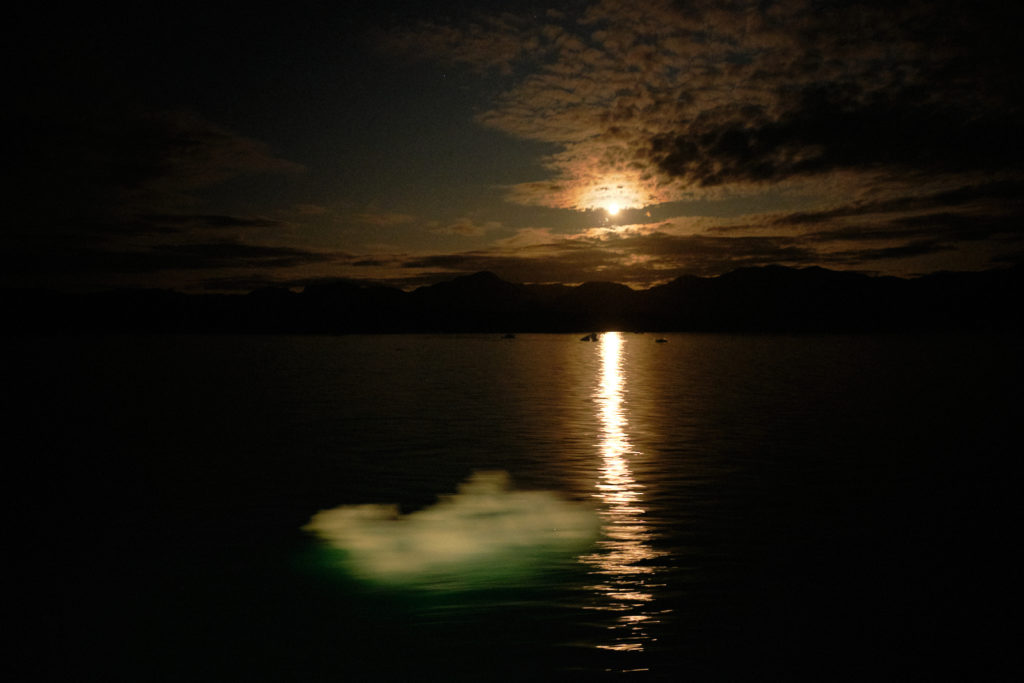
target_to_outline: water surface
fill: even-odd
[[[194,681],[336,681],[404,676],[439,680],[624,677],[730,680],[898,678],[952,670],[978,676],[1008,657],[999,618],[1015,611],[1008,546],[1016,527],[1012,462],[1019,444],[1018,339],[994,336],[867,336],[667,335],[604,334],[594,343],[569,335],[231,336],[94,336],[21,339],[11,395],[22,430],[32,439],[18,454],[40,464],[42,490],[31,495],[34,543],[46,546],[31,570],[58,672],[95,670],[111,680]],[[353,563],[353,554],[304,529],[318,511],[378,504],[394,505],[389,550],[414,544],[407,557],[433,561],[391,576]],[[529,513],[547,505],[552,519],[567,509],[592,511],[596,533],[584,542],[563,543]],[[478,473],[500,473],[502,482],[454,517],[443,517]]]

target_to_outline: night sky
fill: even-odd
[[[232,292],[272,285],[294,287],[339,278],[414,286],[485,269],[516,282],[618,281],[642,288],[686,274],[712,276],[744,266],[779,264],[908,276],[943,270],[1003,268],[1024,261],[1024,85],[1017,63],[1024,8],[1011,2],[671,1],[611,2],[435,2],[418,9],[408,3],[278,3],[270,9],[255,4],[142,3],[130,8],[27,9],[8,17],[8,139],[14,151],[15,178],[3,230],[4,276],[0,286],[91,290],[127,286]]]

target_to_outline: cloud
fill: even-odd
[[[120,138],[125,145],[131,144],[135,146],[125,160],[133,165],[122,179],[124,186],[140,186],[168,192],[206,187],[241,175],[270,172],[295,172],[303,169],[300,165],[275,157],[267,145],[257,140],[240,135],[188,111],[163,111],[140,117],[135,124],[137,128],[132,136]]]
[[[901,194],[879,200],[866,200],[851,202],[819,210],[792,212],[781,217],[775,222],[790,225],[824,223],[840,218],[914,211],[943,210],[955,207],[970,211],[983,210],[995,206],[1011,213],[1024,213],[1024,180],[1000,180],[978,184],[959,185],[934,192],[915,193],[904,190]]]
[[[213,242],[209,243],[160,244],[138,249],[80,247],[58,247],[45,254],[25,253],[10,270],[13,274],[28,275],[44,272],[64,273],[133,274],[150,274],[165,271],[228,270],[263,270],[288,269],[315,264],[347,262],[352,256],[341,252],[317,251],[285,246],[259,245],[230,242]]]
[[[550,228],[523,228],[516,231],[512,236],[498,240],[495,244],[498,248],[507,249],[519,249],[525,247],[534,247],[551,244],[566,239],[565,235],[557,235],[552,232]]]
[[[168,237],[174,235],[192,235],[200,239],[212,232],[241,234],[261,229],[282,230],[288,227],[288,223],[270,218],[221,214],[153,213],[154,214],[92,216],[84,215],[76,220],[52,225],[46,236],[60,235],[65,240],[83,241],[94,245],[106,242],[117,241],[129,237]],[[43,245],[44,251],[50,245]]]
[[[285,268],[337,260],[343,256],[337,253],[315,251],[292,247],[224,242],[220,243],[187,244],[177,245],[156,245],[139,261],[151,268],[194,269],[237,267]]]
[[[613,246],[582,236],[575,236],[555,240],[551,242],[453,253],[442,253],[410,257],[402,261],[402,268],[440,270],[449,273],[469,273],[486,270],[494,272],[505,279],[518,282],[581,282],[587,280],[624,278],[623,281],[632,281],[639,276],[645,278],[649,275],[618,269],[625,255]]]
[[[416,220],[415,217],[409,214],[394,212],[372,211],[358,213],[351,218],[356,222],[380,228],[389,228],[412,223]]]
[[[846,223],[804,234],[803,238],[810,241],[858,242],[909,239],[923,239],[940,240],[951,246],[957,243],[1004,238],[1009,240],[1024,241],[1024,233],[1021,229],[1020,217],[952,212],[930,212],[926,213],[889,217],[871,222]]]
[[[834,264],[841,265],[853,264],[857,265],[892,259],[900,259],[935,254],[952,250],[956,248],[939,240],[922,239],[899,245],[835,252],[829,255],[829,261]]]
[[[456,235],[466,237],[475,237],[501,228],[502,224],[497,221],[493,221],[479,222],[471,218],[465,217],[459,219],[453,223],[442,225],[435,222],[429,225],[430,231],[440,234]]]
[[[169,69],[146,87],[124,76],[144,73],[145,61],[112,70],[128,52],[117,42],[75,25],[39,38],[44,46],[13,103],[13,197],[5,215],[10,279],[23,282],[29,272],[179,273],[208,281],[288,280],[304,267],[303,277],[361,274],[410,282],[485,268],[519,281],[619,280],[641,286],[683,273],[714,274],[736,266],[769,263],[903,269],[920,266],[999,263],[1019,255],[1024,209],[1024,95],[1016,66],[1024,6],[992,0],[910,0],[901,4],[872,0],[648,0],[583,0],[545,12],[513,2],[418,13],[431,19],[377,34],[378,47],[403,62],[429,60],[459,75],[455,104],[473,106],[473,124],[533,143],[521,151],[546,150],[539,166],[488,159],[489,167],[507,169],[497,190],[518,207],[497,206],[478,193],[471,209],[446,208],[457,220],[430,223],[395,209],[428,194],[412,186],[401,205],[348,196],[363,190],[338,186],[328,201],[317,194],[333,181],[282,187],[277,211],[266,181],[306,170],[246,133],[187,109],[144,109],[155,90],[161,103],[205,90],[192,70]],[[407,106],[393,72],[362,60],[371,89],[338,90],[360,99],[378,91],[395,109]],[[430,235],[411,237],[413,228],[473,239],[474,249],[456,253],[414,252]],[[363,243],[359,255],[302,246],[260,245],[258,237],[278,245],[289,239],[324,245],[335,239]],[[420,150],[394,145],[373,156],[382,167],[399,168]],[[436,183],[433,200],[460,194],[442,186],[465,174],[418,174],[413,183]],[[246,96],[247,85],[226,81],[228,90],[195,106]],[[432,106],[410,132],[430,139]],[[614,203],[626,209],[611,221],[594,211]],[[364,234],[376,227],[387,246],[368,246]],[[251,123],[259,131],[271,120],[266,111]],[[223,115],[249,109],[238,99]],[[353,42],[344,54],[365,58]]]
[[[1024,141],[1020,124],[1006,119],[1004,112],[978,112],[972,102],[954,101],[935,103],[916,87],[900,91],[866,92],[860,84],[812,84],[795,93],[783,112],[770,112],[763,107],[737,104],[703,112],[680,132],[653,136],[648,156],[664,174],[698,186],[712,186],[736,182],[760,182],[853,169],[872,171],[881,168],[928,174],[1020,169],[1021,157],[1014,152]]]
[[[15,285],[30,282],[60,283],[89,274],[99,284],[104,273],[121,286],[142,283],[143,279],[127,280],[122,275],[221,268],[287,268],[334,258],[314,250],[241,243],[238,238],[260,231],[283,232],[290,225],[270,217],[219,210],[204,210],[209,196],[231,181],[263,175],[299,173],[304,167],[276,156],[267,145],[186,110],[143,110],[97,90],[92,99],[43,108],[38,101],[18,113],[27,123],[13,160],[19,170],[14,199],[7,209],[8,247],[21,258],[4,278]]]
[[[499,582],[507,576],[539,572],[554,562],[570,562],[595,541],[601,524],[595,511],[588,506],[563,499],[553,492],[510,490],[507,472],[476,472],[451,495],[443,496],[435,505],[403,516],[396,505],[351,505],[320,511],[304,527],[341,554],[340,564],[358,578],[381,583],[456,589]]]
[[[1023,12],[1004,3],[973,4],[950,0],[899,4],[815,0],[675,2],[656,0],[641,4],[604,0],[531,22],[504,15],[499,21],[413,27],[401,35],[425,57],[453,63],[500,65],[508,74],[505,88],[477,122],[520,138],[555,144],[558,149],[544,160],[551,175],[510,187],[507,198],[518,203],[585,210],[615,199],[629,207],[703,196],[718,187],[752,188],[836,172],[851,172],[849,194],[896,176],[956,175],[963,184],[976,184],[979,173],[1024,171],[1018,151],[1024,144],[1024,99],[1015,77],[1016,34]]]
[[[264,143],[239,134],[189,111],[141,111],[113,106],[98,112],[86,107],[64,111],[33,112],[32,126],[14,159],[19,168],[19,195],[13,208],[18,223],[52,230],[89,225],[108,226],[107,232],[132,231],[131,224],[145,216],[177,214],[195,202],[195,194],[238,177],[270,173],[294,173],[302,170],[302,166],[276,157]]]
[[[215,214],[154,214],[141,216],[138,220],[157,225],[162,225],[174,228],[224,229],[275,228],[284,227],[284,223],[270,219],[254,217],[243,217]]]
[[[320,216],[327,215],[331,212],[328,207],[322,205],[305,203],[303,204],[298,204],[293,207],[294,212],[303,216]]]
[[[489,270],[510,281],[525,282],[556,282],[615,281],[643,288],[684,274],[715,275],[741,266],[780,263],[792,265],[810,265],[818,262],[822,254],[816,246],[790,237],[731,237],[670,233],[671,222],[658,228],[648,227],[595,229],[579,235],[546,235],[544,231],[525,231],[520,242],[514,237],[491,249],[411,257],[400,262],[404,269],[444,271],[449,275]]]
[[[575,235],[556,234],[544,229],[525,229],[492,245],[490,249],[396,257],[388,265],[429,274],[425,281],[448,279],[453,275],[488,270],[515,282],[554,282],[617,281],[642,289],[684,275],[715,276],[741,267],[780,264],[796,267],[819,266],[845,269],[853,268],[875,272],[892,272],[894,263],[927,257],[955,257],[964,242],[996,239],[1008,249],[1015,249],[1024,239],[1017,222],[1003,218],[936,212],[892,215],[869,223],[825,225],[780,232],[778,216],[751,216],[749,223],[694,228],[690,219],[664,221],[659,224],[594,228]],[[398,279],[408,284],[409,278],[398,275]]]

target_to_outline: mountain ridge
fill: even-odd
[[[779,265],[741,268],[715,277],[685,275],[645,290],[634,290],[619,283],[596,281],[573,285],[542,285],[509,283],[490,271],[462,275],[408,292],[387,286],[345,281],[317,283],[298,293],[283,288],[265,287],[246,294],[186,294],[170,290],[130,289],[88,294],[66,294],[45,290],[0,290],[4,316],[14,331],[138,330],[172,332],[344,333],[351,332],[572,332],[617,329],[631,331],[790,332],[845,332],[983,329],[1024,329],[1020,303],[1024,287],[1024,268],[970,272],[942,272],[911,279],[873,276],[817,267],[797,269]]]

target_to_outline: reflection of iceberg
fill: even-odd
[[[457,494],[445,496],[434,506],[402,516],[395,505],[366,505],[344,506],[317,513],[303,529],[314,533],[342,554],[345,567],[361,578],[392,583],[466,584],[499,577],[503,574],[537,571],[546,560],[571,559],[595,540],[600,526],[596,513],[583,504],[567,501],[548,491],[510,491],[508,474],[502,472],[478,472],[459,487]]]

